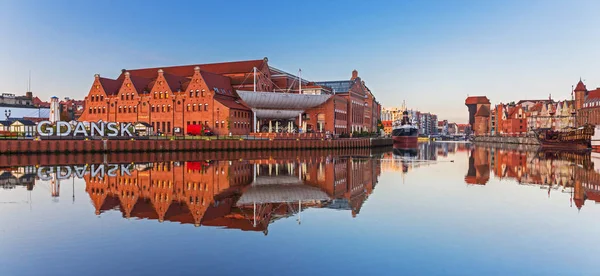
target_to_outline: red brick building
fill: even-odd
[[[466,99],[465,104],[468,108],[469,112],[469,123],[474,134],[477,135],[484,135],[489,133],[490,129],[490,102],[488,98],[484,96],[471,96]]]
[[[528,113],[522,105],[510,105],[500,104],[492,111],[494,114],[494,121],[493,123],[495,127],[496,133],[501,134],[522,134],[528,132]]]
[[[304,111],[301,118],[294,118],[286,123],[298,125],[317,132],[328,132],[336,134],[350,133],[350,129],[366,131],[372,131],[376,129],[381,107],[355,70],[351,80],[341,82],[345,89],[307,81],[268,65],[268,59],[257,60],[130,70],[123,70],[117,79],[109,79],[96,74],[92,87],[84,102],[85,107],[79,121],[147,122],[157,131],[168,134],[186,134],[188,125],[203,125],[219,135],[234,134],[246,134],[253,132],[254,114],[250,106],[240,99],[237,91],[255,91],[313,94],[332,94],[331,98],[321,105]]]

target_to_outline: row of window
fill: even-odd
[[[203,104],[188,104],[186,108],[187,111],[202,111],[202,108]],[[204,111],[208,111],[208,104],[204,104]],[[218,108],[217,111],[219,111]]]
[[[128,106],[130,107],[124,106],[119,106],[118,109],[118,113],[137,113],[137,106]]]
[[[94,102],[99,101],[103,101],[104,99],[103,95],[92,95],[91,97],[91,101]]]
[[[165,91],[166,92],[155,92],[153,96],[154,99],[168,99],[169,97],[169,93]]]
[[[134,95],[133,93],[129,94],[131,93],[122,93],[121,96],[121,100],[132,100],[134,99]]]
[[[90,107],[89,109],[89,113],[92,114],[105,114],[106,112],[106,107],[101,107],[103,108],[97,107]]]

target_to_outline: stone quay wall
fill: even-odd
[[[222,140],[0,140],[0,154],[32,154],[55,153],[108,153],[131,152],[158,152],[181,151],[230,151],[253,150],[286,150],[363,148],[390,146],[394,143],[391,139],[375,138],[357,138],[355,139],[317,140]]]
[[[473,137],[473,142],[478,143],[492,143],[513,144],[537,145],[540,145],[538,140],[534,137],[515,137],[495,136],[477,136]]]

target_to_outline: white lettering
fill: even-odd
[[[112,137],[114,137],[118,135],[119,134],[116,123],[112,122],[111,122],[107,124],[107,136]]]
[[[124,174],[128,174],[126,175],[131,176],[131,174],[129,170],[130,170],[130,166],[132,165],[129,164],[125,165],[121,165],[121,167],[120,172],[122,177]]]
[[[82,134],[83,136],[87,136],[87,131],[86,133],[85,125],[82,123],[78,123],[77,125],[76,123],[75,130],[73,132],[73,136],[77,136],[78,134]]]
[[[132,124],[130,123],[125,124],[121,123],[121,136],[125,136],[126,133],[128,137],[129,136],[133,136],[132,135],[130,131],[131,126],[132,128]]]
[[[71,177],[72,173],[71,167],[67,166],[61,166],[60,168],[59,166],[56,175],[57,175],[56,178],[59,179],[67,179]],[[64,174],[63,175],[63,170],[67,172]]]
[[[93,165],[91,167],[91,176],[92,178],[97,176],[99,173],[101,180],[104,177],[105,173],[105,167],[103,165],[99,165],[96,169],[96,167],[97,166]]]
[[[93,136],[104,136],[105,130],[105,124],[101,122],[95,123],[96,122],[92,122],[91,125],[91,131],[90,135]]]
[[[44,126],[48,126],[52,124],[50,121],[42,121],[37,124],[37,131],[40,136],[50,136],[54,133],[52,128],[50,127],[46,127],[44,132]]]
[[[110,177],[116,177],[116,172],[118,169],[118,165],[109,165],[109,170],[108,168],[107,175]]]
[[[62,136],[67,136],[71,134],[72,128],[71,124],[68,123],[63,121],[58,121],[57,123],[56,121],[57,135]],[[64,131],[63,133],[62,128],[64,126],[66,127],[66,131]]]

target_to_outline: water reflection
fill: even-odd
[[[76,179],[84,179],[85,190],[98,217],[108,212],[120,212],[123,217],[204,226],[211,226],[249,231],[261,231],[267,234],[269,224],[282,218],[293,217],[301,224],[301,212],[309,208],[323,208],[348,211],[354,217],[359,213],[363,204],[376,186],[381,170],[381,159],[358,155],[344,156],[327,155],[292,159],[278,159],[177,161],[143,163],[8,167],[0,168],[1,186],[8,189],[23,186],[30,190],[40,187],[49,187],[49,197],[60,198],[60,185],[74,184]]]
[[[520,185],[533,185],[538,186],[548,193],[548,198],[554,192],[566,193],[570,194],[570,205],[580,209],[585,205],[585,201],[589,200],[600,203],[600,171],[597,166],[600,165],[600,161],[595,153],[582,152],[541,151],[531,148],[498,148],[486,146],[475,146],[470,150],[468,171],[465,177],[465,183],[472,184],[485,185],[493,177],[500,180],[514,180]]]

